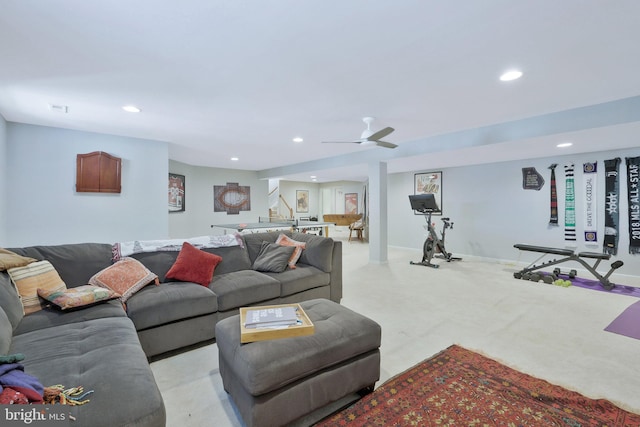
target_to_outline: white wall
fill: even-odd
[[[446,239],[447,250],[456,254],[463,254],[506,260],[517,260],[530,262],[537,258],[534,253],[521,253],[512,246],[517,243],[564,248],[564,215],[565,179],[563,165],[573,162],[576,166],[575,178],[576,192],[576,225],[579,237],[582,230],[583,202],[581,192],[582,177],[581,166],[584,162],[598,161],[598,247],[588,246],[579,238],[577,251],[594,251],[601,252],[604,233],[604,160],[621,156],[620,177],[620,234],[618,255],[612,259],[622,260],[625,264],[617,273],[640,276],[640,257],[629,255],[627,193],[625,157],[640,156],[640,149],[623,150],[500,163],[448,169],[443,169],[443,216],[450,217],[454,224],[454,229],[447,230]],[[414,172],[389,175],[389,245],[421,249],[425,237],[424,217],[415,215],[410,208],[408,195],[413,194]],[[550,212],[550,171],[548,167],[553,163],[558,163],[556,173],[559,208],[559,227],[548,226]],[[544,178],[545,184],[540,191],[522,189],[522,167],[535,167]],[[438,216],[433,216],[439,232],[442,224]],[[608,271],[610,261],[602,264],[600,271]]]
[[[222,230],[210,227],[215,224],[228,224],[248,222],[257,222],[259,216],[268,218],[268,180],[261,180],[257,178],[257,172],[250,171],[193,166],[171,160],[169,160],[169,173],[185,175],[185,212],[174,212],[169,214],[169,235],[173,238],[191,237],[215,234],[221,234]],[[249,186],[251,191],[251,210],[230,215],[225,212],[214,212],[213,197],[213,185],[225,185],[230,182],[237,183],[242,186]],[[165,187],[165,206],[167,203],[167,196]]]
[[[168,145],[164,142],[13,123],[9,122],[7,128],[8,197],[4,199],[8,204],[6,246],[21,246],[45,244],[57,244],[92,241],[109,243],[119,241],[166,238],[168,234],[168,208],[167,191],[168,169]],[[75,192],[76,168],[76,154],[103,151],[122,159],[122,190],[121,194],[81,193]]]
[[[7,228],[6,221],[8,200],[7,195],[7,163],[8,165],[7,156],[7,124],[3,116],[0,113],[0,247],[9,246],[6,244],[7,238]]]
[[[358,196],[358,213],[364,213],[364,192],[365,182],[348,181],[335,181],[337,182],[326,183],[321,185],[321,194],[325,194],[330,200],[321,201],[325,208],[321,209],[320,216],[324,214],[345,214],[345,195],[351,193],[356,193]]]
[[[315,183],[291,181],[279,180],[279,194],[285,199],[287,203],[293,210],[294,218],[298,219],[301,217],[318,217],[320,211],[319,200],[319,185]],[[297,190],[305,190],[309,192],[309,205],[307,213],[298,211],[297,204]],[[282,216],[289,217],[289,211],[281,199],[280,200],[279,211]]]

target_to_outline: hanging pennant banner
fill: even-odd
[[[558,166],[555,163],[551,165],[550,164],[549,169],[551,169],[550,188],[550,219],[549,224],[554,226],[558,226],[558,213],[557,192],[556,183],[555,168]]]
[[[630,244],[629,249],[629,254],[640,254],[640,172],[640,156],[626,159],[627,171],[627,181],[628,205],[629,209],[628,213],[629,217],[629,240]]]
[[[584,237],[585,243],[597,243],[597,162],[592,163],[583,163],[583,189],[584,211]]]
[[[574,174],[574,164],[572,163],[564,166],[565,172],[565,241],[571,244],[572,246],[575,245],[576,239],[575,207],[575,197]]]
[[[605,230],[603,252],[612,255],[617,255],[619,235],[619,179],[618,172],[621,159],[619,158],[609,159],[604,161],[605,167],[605,201],[604,206]]]

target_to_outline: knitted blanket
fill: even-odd
[[[203,236],[186,239],[142,240],[115,243],[112,247],[112,258],[114,262],[133,254],[146,252],[169,251],[180,251],[184,242],[187,242],[200,249],[238,246],[242,246],[242,240],[238,233],[213,236]]]

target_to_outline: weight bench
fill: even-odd
[[[615,285],[609,281],[610,275],[617,269],[623,266],[623,262],[619,260],[612,263],[609,272],[604,276],[598,273],[596,269],[602,260],[610,260],[611,254],[600,253],[596,252],[580,252],[576,254],[574,250],[568,249],[543,247],[523,244],[515,244],[514,247],[520,250],[541,253],[543,254],[528,266],[518,272],[514,273],[514,277],[518,279],[529,277],[530,273],[536,270],[550,266],[570,261],[578,262],[597,278],[601,285],[607,290],[611,290]],[[562,256],[562,258],[550,260],[537,265],[534,264],[547,255],[557,255]],[[591,266],[585,259],[595,260]],[[555,269],[554,274],[559,273],[559,269]],[[572,270],[573,275],[575,276],[575,270]]]

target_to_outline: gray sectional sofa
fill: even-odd
[[[84,386],[85,390],[94,390],[89,403],[81,406],[69,406],[69,412],[75,419],[74,426],[165,426],[164,404],[147,360],[170,352],[214,339],[216,322],[237,313],[240,306],[247,306],[299,302],[322,297],[339,303],[342,296],[342,242],[313,235],[294,232],[282,232],[294,240],[307,242],[296,267],[280,273],[260,272],[252,268],[264,241],[274,243],[281,232],[244,234],[241,246],[202,249],[222,257],[208,287],[193,283],[166,280],[165,276],[178,257],[178,251],[162,251],[131,254],[156,275],[162,283],[147,285],[126,301],[126,309],[117,299],[70,311],[48,308],[23,316],[19,298],[6,272],[0,272],[0,354],[24,353],[24,371],[39,379],[43,385]],[[19,255],[50,261],[68,288],[84,285],[96,273],[112,264],[112,244],[82,243],[53,246],[39,246],[9,249]]]

